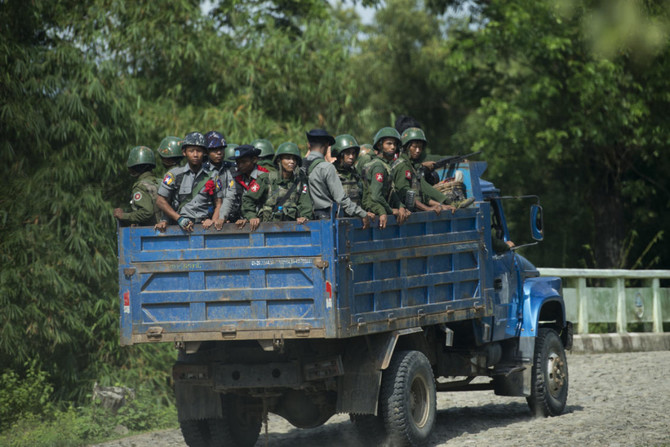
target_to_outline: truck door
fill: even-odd
[[[509,237],[500,199],[492,199],[491,204],[491,220],[493,283],[495,303],[494,308],[494,317],[493,340],[498,340],[512,337],[517,335],[520,309],[520,298],[518,271],[516,267],[515,254],[506,245],[505,241],[509,241]]]

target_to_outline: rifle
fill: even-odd
[[[422,166],[419,171],[421,171],[419,175],[424,177],[429,184],[433,185],[439,182],[439,177],[435,171],[442,168],[449,167],[453,165],[457,164],[471,157],[481,154],[482,151],[478,151],[473,153],[462,155],[451,156],[445,157],[436,161],[434,165],[434,169],[431,171],[426,168]]]

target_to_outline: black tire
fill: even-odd
[[[180,426],[185,443],[190,447],[213,447],[217,445],[217,441],[224,438],[226,434],[222,431],[223,425],[222,420],[217,418],[196,420],[188,420],[180,422]]]
[[[386,435],[384,426],[384,422],[380,415],[364,414],[350,414],[350,419],[354,426],[358,436],[364,444],[362,445],[382,445]]]
[[[526,398],[531,411],[537,417],[557,416],[563,413],[567,400],[569,383],[568,378],[568,367],[564,348],[559,336],[553,329],[541,328],[536,338],[532,372],[531,395]]]
[[[425,355],[418,351],[401,351],[395,353],[388,368],[383,374],[380,395],[380,410],[388,440],[392,446],[421,446],[428,440],[434,426],[436,415],[436,390],[434,377],[431,365]]]
[[[222,395],[223,418],[213,418],[201,420],[188,420],[180,423],[181,430],[186,444],[190,447],[251,447],[255,445],[260,432],[262,420],[262,414],[253,400],[242,396]]]

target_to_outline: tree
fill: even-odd
[[[493,1],[482,7],[480,22],[450,27],[443,68],[432,77],[436,89],[447,87],[456,94],[450,99],[474,108],[463,120],[453,139],[454,146],[484,150],[493,176],[507,191],[540,193],[550,200],[547,210],[549,234],[552,228],[562,236],[546,245],[545,264],[575,265],[574,255],[584,246],[591,247],[595,267],[625,267],[653,239],[659,228],[631,250],[631,230],[648,218],[637,210],[645,208],[655,214],[664,213],[670,198],[667,187],[644,170],[653,172],[668,165],[660,153],[670,140],[667,114],[659,112],[668,108],[667,89],[661,80],[668,78],[668,46],[658,47],[645,65],[639,65],[623,47],[613,59],[592,53],[592,47],[582,31],[582,18],[588,11],[584,4],[566,15],[547,2],[519,0],[505,2]],[[648,13],[666,14],[652,9]],[[555,253],[564,253],[556,260]]]

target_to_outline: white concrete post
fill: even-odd
[[[625,278],[617,278],[616,281],[617,310],[616,326],[618,333],[623,333],[627,332],[627,326],[626,303],[625,282]]]
[[[653,278],[651,282],[652,290],[652,318],[653,332],[658,333],[663,332],[663,322],[661,306],[660,291],[660,278]]]
[[[575,288],[577,298],[578,306],[578,334],[588,334],[589,329],[588,327],[589,323],[588,312],[588,300],[586,294],[586,278],[582,277],[578,277],[576,281]]]

